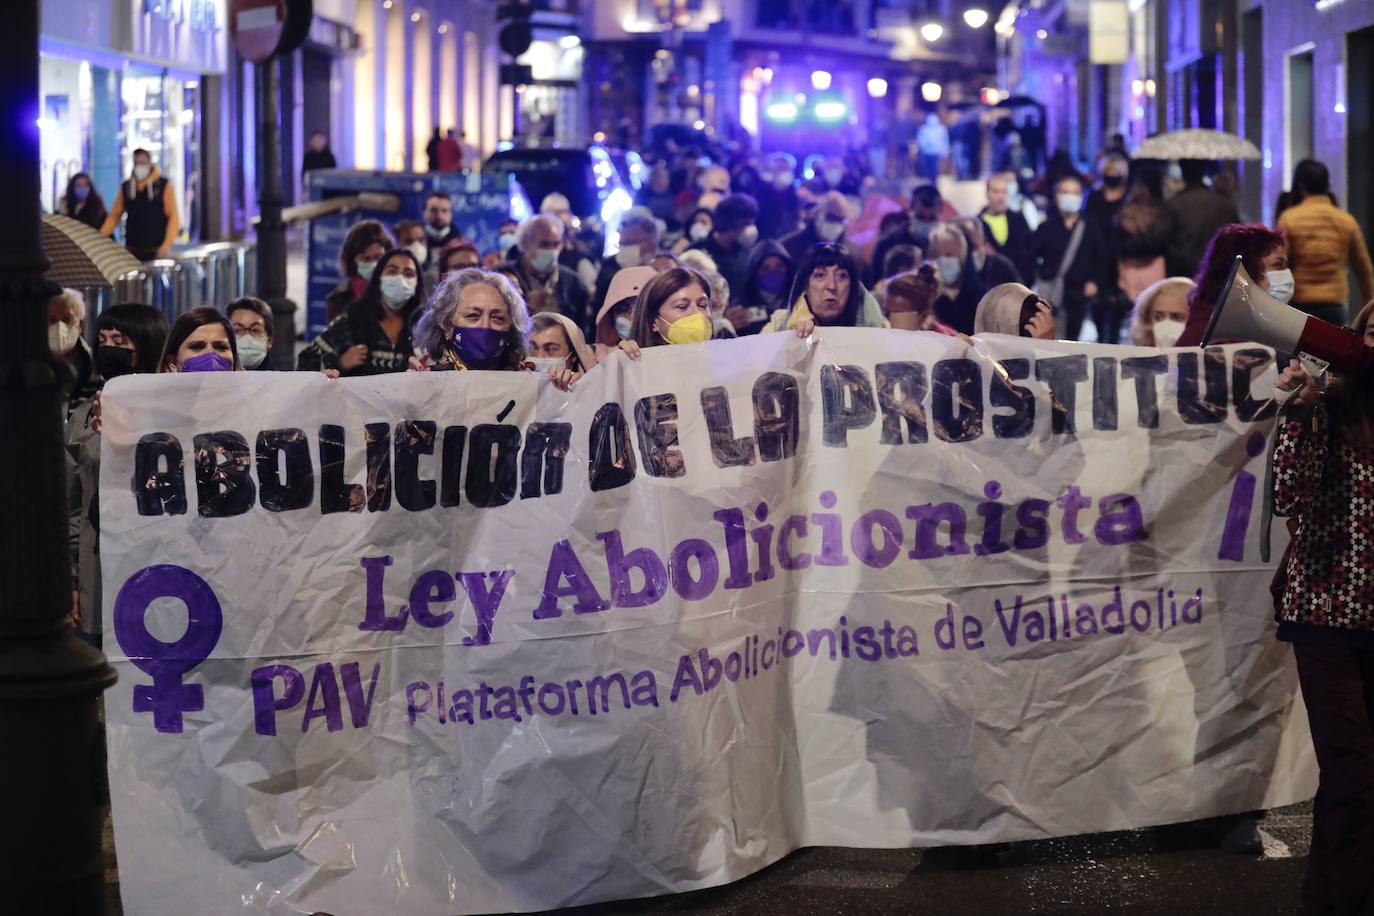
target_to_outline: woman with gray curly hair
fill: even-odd
[[[493,271],[471,268],[454,272],[438,286],[417,323],[414,334],[417,356],[410,360],[412,371],[426,371],[432,369],[451,370],[529,371],[535,367],[526,358],[530,348],[531,320],[526,303],[509,279]],[[564,368],[549,370],[549,378],[560,389],[567,390],[580,374]]]

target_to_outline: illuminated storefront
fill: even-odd
[[[181,213],[182,241],[197,240],[217,232],[220,214],[208,206],[215,179],[206,173],[203,140],[206,123],[218,118],[221,107],[220,89],[225,57],[225,0],[126,0],[122,3],[100,5],[81,0],[44,0],[40,74],[41,165],[43,205],[56,210],[72,173],[87,171],[108,206],[131,171],[133,150],[146,149],[174,191]]]

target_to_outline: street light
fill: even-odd
[[[965,11],[963,16],[965,23],[971,28],[978,29],[984,26],[989,20],[989,14],[984,10],[975,8]]]
[[[920,26],[920,33],[923,39],[928,43],[933,43],[937,41],[942,37],[944,30],[941,24],[934,22],[930,22]]]
[[[936,103],[942,98],[942,86],[938,82],[932,81],[926,81],[921,86],[921,91],[923,99],[929,103]]]
[[[888,84],[886,80],[880,77],[872,77],[867,82],[867,88],[869,95],[873,98],[882,98],[886,96],[888,89]]]
[[[811,83],[814,89],[818,91],[824,91],[829,89],[832,83],[832,76],[830,72],[823,70],[816,70],[811,73]]]
[[[1037,39],[1043,41],[1047,39],[1048,33],[1046,29],[1041,28],[1037,30],[1035,34]]]

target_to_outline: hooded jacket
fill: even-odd
[[[748,324],[738,331],[743,335],[759,333],[768,324],[770,314],[785,306],[787,293],[792,283],[792,272],[796,264],[787,250],[778,240],[765,239],[757,243],[750,255],[747,266],[744,287],[738,291],[732,291],[736,303],[748,311]],[[788,275],[782,292],[773,297],[758,286],[758,274],[763,261],[771,256],[781,258],[787,265]]]
[[[796,300],[790,309],[779,309],[774,312],[764,331],[779,331],[793,329],[801,320],[814,317],[803,292]],[[863,289],[863,296],[853,327],[889,328],[890,324],[884,316],[877,300],[867,289]]]

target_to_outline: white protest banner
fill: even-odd
[[[106,697],[111,794],[125,908],[143,915],[225,913],[464,913],[545,908],[708,887],[742,877],[803,845],[891,846],[988,843],[1145,826],[1292,803],[1314,792],[1315,765],[1288,649],[1273,640],[1267,569],[1257,559],[1265,436],[1273,429],[1272,353],[1254,346],[1164,351],[988,337],[976,346],[928,333],[826,329],[815,343],[782,334],[614,357],[563,394],[532,373],[425,373],[333,381],[306,373],[131,377],[107,387],[101,495],[107,646],[121,679]]]

